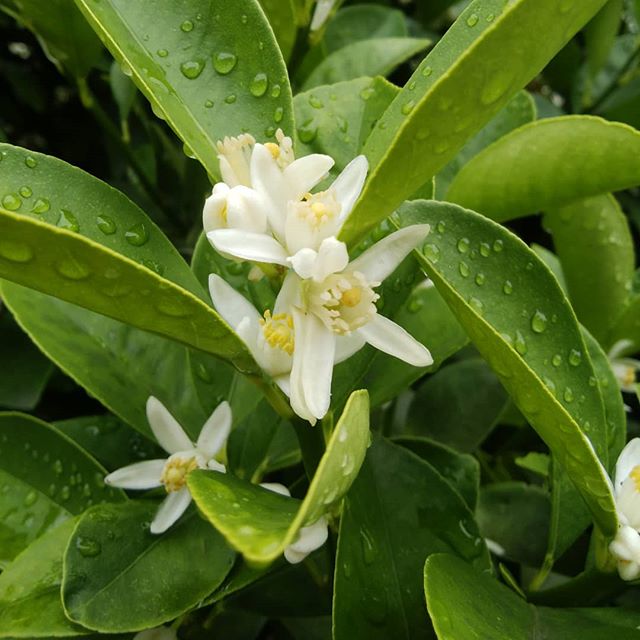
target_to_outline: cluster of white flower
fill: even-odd
[[[216,184],[204,207],[203,222],[210,243],[222,255],[259,264],[276,264],[287,271],[273,310],[262,315],[241,295],[217,275],[210,276],[210,292],[215,308],[245,342],[259,364],[290,398],[293,411],[313,424],[329,410],[332,373],[335,364],[349,357],[367,343],[415,366],[428,366],[433,362],[429,351],[398,325],[378,314],[375,303],[379,296],[373,291],[428,234],[429,225],[414,225],[391,234],[350,262],[346,244],[336,238],[359,196],[366,178],[369,163],[360,155],[348,164],[328,189],[312,193],[333,166],[334,160],[327,155],[313,154],[298,159],[294,157],[292,141],[279,130],[276,143],[259,144],[248,134],[217,143],[223,182]]]

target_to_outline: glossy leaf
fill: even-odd
[[[195,606],[220,584],[231,568],[234,555],[217,532],[194,514],[188,515],[161,536],[151,534],[148,527],[157,507],[153,502],[131,502],[124,507],[113,505],[101,505],[86,512],[78,522],[65,553],[62,595],[66,613],[73,620],[89,628],[104,632],[136,631],[153,627],[175,618]],[[207,561],[192,562],[196,557]]]
[[[87,631],[70,621],[66,616],[63,609],[60,594],[63,555],[77,519],[70,519],[46,533],[22,552],[0,576],[0,637],[39,637],[50,638],[60,636],[72,636],[83,635]]]
[[[285,65],[271,30],[257,0],[189,0],[167,3],[156,0],[150,4],[133,3],[126,0],[76,0],[77,4],[110,51],[154,107],[158,115],[164,118],[186,145],[188,153],[199,160],[211,176],[219,175],[215,142],[226,136],[249,132],[259,139],[272,136],[278,126],[288,131],[292,129],[291,95]]]
[[[274,32],[280,50],[285,61],[290,58],[295,42],[297,32],[296,11],[294,0],[259,0],[261,6],[266,15],[270,25]]]
[[[547,268],[527,246],[504,228],[480,215],[456,206],[422,201],[405,210],[402,224],[429,223],[435,231],[427,238],[420,261],[482,355],[494,370],[520,410],[562,463],[590,509],[592,516],[605,535],[612,535],[617,527],[614,505],[605,471],[597,456],[596,450],[606,463],[607,445],[604,411],[600,395],[590,383],[594,371],[573,312],[556,280]]]
[[[628,126],[589,116],[568,116],[542,120],[517,129],[487,148],[466,165],[455,178],[447,194],[447,199],[480,212],[499,222],[548,209],[565,206],[577,200],[624,189],[640,184],[640,133]]]
[[[365,76],[388,75],[398,66],[429,47],[430,41],[423,38],[404,38],[375,38],[354,42],[339,49],[329,55],[311,72],[302,85],[302,90],[306,91],[314,87],[336,83]]]
[[[474,0],[420,65],[385,113],[367,142],[365,152],[373,168],[371,176],[360,199],[341,233],[342,240],[353,241],[385,217],[451,160],[466,141],[497,113],[515,93],[529,82],[580,27],[602,7],[604,0],[586,0],[561,4],[554,0],[517,0],[507,3],[502,0]]]
[[[602,68],[606,61],[619,29],[623,8],[623,0],[609,0],[589,23],[585,29],[585,40],[587,59],[590,73],[594,75]]]
[[[627,307],[620,316],[613,327],[610,340],[613,344],[620,340],[628,340],[637,348],[640,344],[640,295],[636,295],[630,301]]]
[[[432,553],[453,552],[484,571],[489,568],[488,555],[470,510],[459,495],[430,465],[413,454],[380,438],[372,445],[359,475],[347,498],[341,519],[334,591],[334,639],[341,640],[352,638],[394,638],[412,640],[431,637],[429,623],[424,610],[420,562]]]
[[[556,609],[545,607],[535,607],[488,575],[479,573],[458,558],[443,554],[431,556],[427,559],[424,576],[427,605],[439,640],[474,640],[480,637],[495,640],[533,640],[537,638],[561,638],[565,640],[598,640],[613,636],[618,640],[634,640],[637,636],[637,627],[640,622],[637,612],[620,608],[583,609]]]
[[[0,418],[0,492],[0,566],[5,565],[22,550],[47,531],[54,528],[72,515],[80,513],[93,503],[104,501],[114,502],[123,500],[125,496],[121,491],[105,487],[103,480],[105,469],[62,433],[38,419],[18,413],[1,413]]]
[[[44,353],[65,372],[123,420],[148,437],[152,437],[145,411],[145,404],[150,394],[158,397],[171,411],[191,436],[195,439],[208,415],[201,406],[192,380],[187,377],[176,380],[176,371],[187,371],[189,366],[186,349],[179,344],[27,288],[4,281],[1,286],[2,296],[21,326]]]
[[[275,493],[235,478],[229,474],[195,471],[189,475],[188,482],[193,498],[204,515],[251,564],[260,565],[268,564],[280,556],[286,547],[294,541],[301,527],[315,522],[345,495],[357,475],[365,455],[369,440],[369,406],[367,392],[361,391],[351,395],[328,443],[305,498],[302,502]]]

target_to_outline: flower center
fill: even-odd
[[[370,282],[359,272],[347,272],[329,276],[321,283],[310,283],[309,301],[311,309],[325,324],[329,328],[336,333],[345,335],[369,322],[377,312],[375,303],[380,297],[372,289],[380,283]]]
[[[294,350],[294,338],[293,319],[291,315],[286,313],[281,313],[271,316],[271,312],[268,309],[264,314],[264,319],[260,320],[265,341],[273,348],[277,348],[285,351],[288,355],[292,355]]]
[[[640,465],[636,465],[630,472],[629,477],[633,480],[634,486],[636,492],[640,493]]]
[[[624,366],[621,377],[621,381],[624,386],[629,387],[635,384],[636,380],[636,372],[633,366]]]
[[[219,158],[224,158],[239,184],[251,187],[250,166],[251,155],[255,144],[255,139],[249,134],[243,134],[237,137],[225,137],[223,141],[218,141],[216,145]]]
[[[167,461],[161,475],[160,481],[165,487],[167,493],[176,492],[183,488],[186,482],[186,477],[189,472],[199,467],[196,457],[191,457],[171,456]]]
[[[331,190],[313,194],[307,193],[302,201],[294,205],[297,215],[308,223],[313,229],[317,229],[336,217],[340,213],[341,207],[340,203],[336,200],[334,192]]]

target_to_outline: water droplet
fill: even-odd
[[[36,214],[41,214],[45,213],[50,210],[50,202],[45,198],[38,198],[34,203],[30,212]]]
[[[237,59],[236,55],[230,52],[219,52],[213,56],[213,60],[214,68],[218,74],[224,75],[229,74],[233,70],[237,63]]]
[[[428,66],[425,66],[421,72],[423,77],[428,77],[432,75],[433,71],[432,67]]]
[[[95,539],[83,536],[78,536],[75,543],[76,548],[82,556],[87,557],[95,557],[99,555],[101,551],[101,544]]]
[[[581,351],[575,349],[571,349],[568,359],[570,365],[575,366],[573,367],[579,366],[582,360],[582,355]]]
[[[213,107],[214,105],[214,101],[207,99],[204,104],[205,108],[207,108],[208,109]]]
[[[276,131],[275,127],[271,126],[270,126],[266,128],[265,127],[264,134],[266,138],[270,138],[274,137]]]
[[[77,281],[83,280],[89,277],[91,273],[90,269],[87,266],[71,256],[67,256],[65,259],[55,264],[55,268],[58,273],[65,278],[70,280]]]
[[[162,48],[157,50],[157,55],[162,58],[164,58],[168,56],[168,52],[166,49],[162,49]]]
[[[571,388],[570,387],[566,387],[564,391],[563,396],[564,400],[568,403],[571,403],[574,399],[574,394]]]
[[[276,98],[280,96],[281,92],[281,87],[279,84],[275,84],[272,88],[271,93],[271,97]]]
[[[516,331],[516,338],[515,336],[514,346],[517,352],[521,355],[525,355],[527,352],[527,348],[526,341],[523,335],[520,331]]]
[[[493,22],[494,18],[495,20],[495,15],[492,13],[491,13],[486,16],[486,21],[489,23]]]
[[[372,87],[365,87],[360,93],[360,98],[365,101],[369,99],[374,95],[375,91],[376,90]]]
[[[99,230],[106,235],[111,235],[116,232],[117,226],[115,222],[111,217],[105,215],[101,215],[96,218],[96,223]]]
[[[194,27],[193,21],[189,20],[184,20],[180,26],[180,28],[183,32],[187,33],[192,31]]]
[[[472,14],[467,18],[466,23],[469,27],[473,27],[478,23],[479,19],[478,15],[474,13],[475,14]]]
[[[594,387],[597,385],[597,380],[594,376],[590,376],[588,380],[588,382],[589,386]]]
[[[280,106],[275,109],[274,114],[274,121],[279,124],[282,120],[284,115],[284,111],[283,107]]]
[[[77,217],[70,211],[62,208],[60,216],[57,222],[57,226],[64,229],[67,229],[73,232],[79,232],[79,223]]]
[[[485,242],[481,242],[479,248],[480,254],[484,257],[488,257],[490,254],[491,249],[489,244]]]
[[[484,310],[484,305],[481,300],[475,297],[470,297],[469,301],[469,305],[479,314],[482,315]]]
[[[25,159],[25,165],[29,168],[34,168],[38,165],[36,159],[31,156],[27,156]]]
[[[340,443],[344,443],[347,439],[348,435],[347,429],[343,427],[342,427],[340,431],[338,436],[338,440]]]
[[[459,264],[459,271],[461,275],[465,278],[469,276],[470,271],[469,267],[467,263],[463,261],[462,260]]]
[[[457,246],[457,248],[460,253],[467,253],[469,249],[470,245],[470,242],[468,238],[462,238],[458,241]]]
[[[500,253],[503,249],[504,245],[504,242],[500,239],[496,239],[498,240],[495,240],[492,247],[494,252],[496,253]]]
[[[312,142],[316,138],[317,134],[317,127],[313,123],[313,121],[310,121],[299,127],[297,131],[300,141],[306,144]]]
[[[61,460],[58,459],[53,463],[52,468],[53,470],[56,475],[61,475],[63,471],[63,466]]]
[[[247,24],[248,20],[248,16],[245,14],[244,13],[241,17],[241,23],[243,24]]]
[[[558,367],[562,364],[562,357],[560,354],[556,354],[552,357],[551,361],[553,366],[557,368]]]
[[[229,94],[224,100],[226,104],[231,104],[235,103],[237,98],[236,94]]]
[[[266,92],[268,88],[268,77],[266,73],[257,73],[252,80],[249,88],[251,94],[255,97],[259,97],[263,96]]]
[[[439,221],[436,226],[436,230],[439,234],[443,234],[445,232],[446,228],[446,223],[443,221]]]
[[[478,273],[475,278],[475,282],[478,286],[482,286],[485,282],[486,280],[486,276],[482,273]]]
[[[354,469],[355,463],[354,457],[350,453],[346,452],[344,456],[340,466],[341,466],[342,472],[344,477],[351,475]]]
[[[196,375],[204,382],[208,384],[212,382],[213,378],[211,374],[207,368],[203,363],[198,363],[195,369]]]
[[[22,186],[19,190],[19,194],[24,198],[28,198],[32,196],[32,191],[30,187],[26,186]]]
[[[22,205],[22,199],[16,194],[6,194],[2,199],[2,206],[6,209],[10,211],[15,211],[19,209]]]
[[[148,231],[143,223],[138,223],[125,232],[125,238],[128,243],[134,246],[141,246],[145,244],[148,240]]]
[[[61,489],[60,492],[60,496],[63,501],[67,501],[70,497],[70,488],[68,485],[64,485]]]
[[[424,305],[424,302],[422,298],[418,296],[410,298],[410,299],[407,305],[408,311],[411,313],[416,313],[422,309]]]
[[[26,495],[24,501],[24,505],[25,507],[29,507],[33,505],[37,500],[37,493],[34,491],[29,491]]]
[[[435,244],[431,243],[424,244],[423,250],[424,256],[430,261],[434,263],[434,264],[438,262],[440,255],[440,251],[439,247]]]
[[[401,108],[401,110],[402,114],[407,115],[414,109],[416,104],[414,100],[408,100]]]
[[[203,61],[197,60],[183,62],[180,66],[180,69],[182,73],[186,78],[191,79],[195,79],[201,74],[203,70],[205,65]]]
[[[534,332],[539,334],[544,332],[547,327],[547,319],[544,313],[538,310],[532,315],[531,321],[531,328]]]
[[[316,109],[320,109],[324,107],[324,103],[315,95],[311,94],[308,99],[309,104],[311,107]]]
[[[510,280],[506,280],[503,285],[503,289],[502,289],[504,294],[509,295],[513,292],[513,285],[511,281]]]
[[[371,565],[375,561],[378,553],[373,536],[364,526],[360,530],[360,536],[363,559],[366,565]]]
[[[156,306],[157,310],[164,315],[176,318],[184,318],[190,315],[191,311],[180,301],[169,297],[169,298],[160,299]]]

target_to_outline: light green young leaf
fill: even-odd
[[[624,0],[609,0],[587,25],[584,31],[587,60],[590,74],[595,75],[600,71],[606,62],[607,58],[617,36],[622,16]]]
[[[411,38],[407,37],[397,38],[390,37],[363,40],[351,43],[337,50],[329,55],[311,72],[302,85],[302,90],[306,91],[317,86],[330,84],[353,79],[363,76],[385,76],[392,72],[396,67],[424,50],[431,44],[430,40],[419,38]]]
[[[17,413],[1,413],[0,418],[0,483],[5,489],[0,492],[0,566],[4,566],[20,552],[40,536],[74,514],[79,514],[93,503],[104,501],[116,502],[125,499],[123,492],[104,486],[105,469],[60,431],[35,418]]]
[[[577,200],[628,188],[640,184],[640,133],[628,126],[589,116],[567,116],[542,120],[524,126],[499,140],[472,159],[457,175],[447,194],[448,200],[477,211],[498,221],[502,221],[537,212],[570,204]]]
[[[564,640],[601,640],[606,637],[618,640],[633,640],[637,638],[640,618],[637,612],[621,608],[575,609],[561,609],[533,606],[489,575],[479,573],[461,559],[449,555],[439,554],[427,559],[424,575],[424,585],[428,609],[439,640],[475,640],[479,638],[497,640],[533,640],[539,638],[556,638]]]
[[[63,557],[68,541],[77,522],[77,518],[68,520],[49,531],[23,551],[0,575],[0,637],[25,638],[48,638],[84,635],[86,630],[71,622],[64,613],[60,593],[62,579]]]
[[[369,441],[369,403],[366,391],[357,391],[352,394],[335,428],[304,500],[300,502],[237,479],[229,474],[195,471],[189,475],[188,484],[194,500],[204,515],[251,564],[264,565],[274,561],[295,540],[300,528],[315,522],[347,493],[361,466]]]
[[[429,276],[452,309],[483,357],[488,361],[519,408],[566,469],[588,506],[595,521],[605,535],[613,535],[618,527],[615,509],[605,470],[597,455],[607,464],[607,435],[601,396],[590,383],[594,371],[574,314],[556,280],[534,253],[515,236],[501,226],[478,214],[453,205],[422,201],[405,208],[402,224],[430,223],[433,229],[419,258]]]
[[[423,607],[423,586],[420,566],[423,559],[432,553],[453,552],[481,570],[489,570],[489,558],[471,511],[457,492],[432,466],[412,453],[383,439],[377,439],[369,450],[363,467],[346,500],[340,524],[334,592],[334,640],[346,640],[354,638],[411,640],[429,638],[429,623]]]
[[[388,215],[454,157],[463,144],[501,109],[516,91],[526,85],[581,26],[601,8],[605,0],[575,0],[559,4],[557,0],[474,0],[467,8],[418,68],[385,113],[367,142],[365,152],[373,169],[363,194],[342,230],[341,239],[352,242]]]
[[[249,132],[259,139],[272,136],[278,126],[286,130],[292,130],[291,94],[285,65],[271,29],[257,0],[187,0],[180,2],[139,3],[126,0],[76,0],[77,5],[113,55],[152,104],[158,115],[165,119],[185,144],[187,153],[198,159],[211,176],[219,176],[216,142],[226,136]]]
[[[635,256],[633,240],[627,219],[615,198],[609,194],[582,200],[561,208],[549,210],[545,217],[545,226],[552,234],[556,252],[561,261],[572,305],[579,319],[605,347],[610,347],[609,333],[616,320],[623,312],[628,301],[635,269]]]

